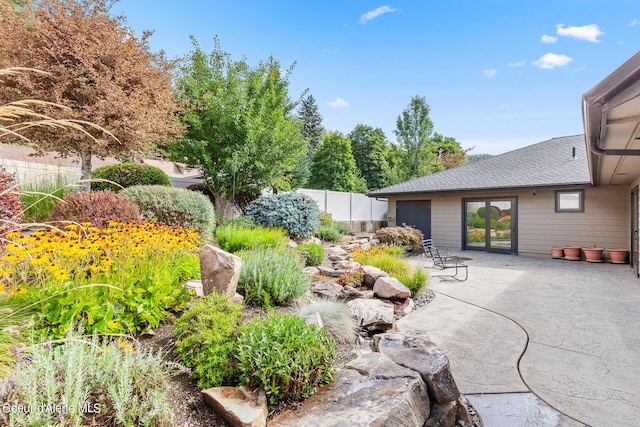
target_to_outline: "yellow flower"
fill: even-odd
[[[111,321],[107,322],[107,327],[110,329],[116,329],[118,326],[118,322],[115,320],[109,320]]]

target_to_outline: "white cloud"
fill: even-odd
[[[552,69],[565,66],[574,60],[566,55],[561,54],[547,53],[539,58],[538,60],[532,62],[532,64],[542,69]]]
[[[488,77],[494,77],[496,75],[497,71],[496,69],[488,69],[483,71],[483,74]]]
[[[557,42],[558,38],[554,36],[550,36],[545,34],[541,38],[541,42],[547,44],[553,44]]]
[[[640,24],[640,21],[638,19],[634,19],[627,25],[631,26],[635,26],[639,24]]]
[[[372,20],[384,14],[389,13],[395,12],[399,9],[392,8],[386,5],[377,8],[377,9],[369,11],[362,15],[359,22],[360,24],[364,24],[368,21]]]
[[[601,31],[597,24],[594,24],[582,26],[576,26],[564,27],[564,24],[559,24],[556,26],[558,35],[571,37],[576,39],[588,41],[594,43],[598,43],[600,40],[597,38],[599,37],[605,34],[605,33]]]
[[[346,101],[341,98],[337,98],[336,100],[328,103],[328,106],[333,109],[348,107],[349,105]]]
[[[511,62],[510,62],[507,64],[511,67],[522,67],[526,65],[526,61],[524,59],[523,61]]]

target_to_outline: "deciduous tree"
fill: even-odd
[[[359,124],[354,130],[347,135],[351,142],[352,150],[356,165],[367,184],[368,190],[375,190],[389,185],[390,179],[390,169],[386,158],[387,148],[389,144],[383,130],[379,128],[374,128],[370,126]]]
[[[216,208],[225,214],[228,204],[238,192],[257,194],[266,187],[282,190],[289,189],[298,158],[304,154],[305,144],[300,133],[300,122],[291,114],[296,105],[288,97],[288,79],[293,67],[283,71],[278,61],[272,57],[254,67],[248,65],[245,59],[233,60],[229,54],[223,51],[217,38],[212,52],[208,55],[202,51],[196,40],[192,37],[194,49],[184,60],[177,79],[180,100],[186,111],[182,118],[187,127],[185,137],[172,149],[175,155],[192,166],[200,168],[215,196]]]
[[[0,87],[0,101],[5,103],[29,97],[70,107],[61,113],[58,108],[42,107],[42,112],[53,118],[62,117],[79,122],[92,122],[100,127],[85,127],[88,133],[46,126],[34,127],[23,133],[37,143],[37,149],[55,151],[64,156],[75,154],[81,157],[82,177],[86,179],[91,177],[91,155],[127,158],[137,158],[159,139],[166,139],[182,130],[175,116],[178,109],[171,86],[171,64],[160,55],[151,52],[148,44],[149,32],[138,38],[127,27],[124,17],[111,17],[109,13],[112,2],[105,0],[45,0],[22,3],[19,13],[9,0],[0,0],[0,67],[20,66],[34,68],[48,73],[28,76],[19,75],[9,76]]]
[[[311,188],[349,192],[356,192],[363,193],[367,192],[366,181],[359,175],[352,152],[350,140],[339,133],[329,133],[324,136],[320,146],[316,151],[313,157],[311,178],[309,183]]]

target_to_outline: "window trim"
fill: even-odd
[[[555,190],[555,213],[583,213],[585,205],[584,199],[585,197],[585,192],[583,188],[579,190]],[[560,205],[560,198],[562,194],[573,194],[578,193],[579,208],[562,208]]]

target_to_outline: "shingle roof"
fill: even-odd
[[[584,135],[555,138],[466,165],[422,177],[370,192],[368,196],[384,196],[411,193],[482,190],[494,190],[520,188],[531,188],[578,185],[590,185],[590,179]],[[576,158],[572,157],[575,146]]]

